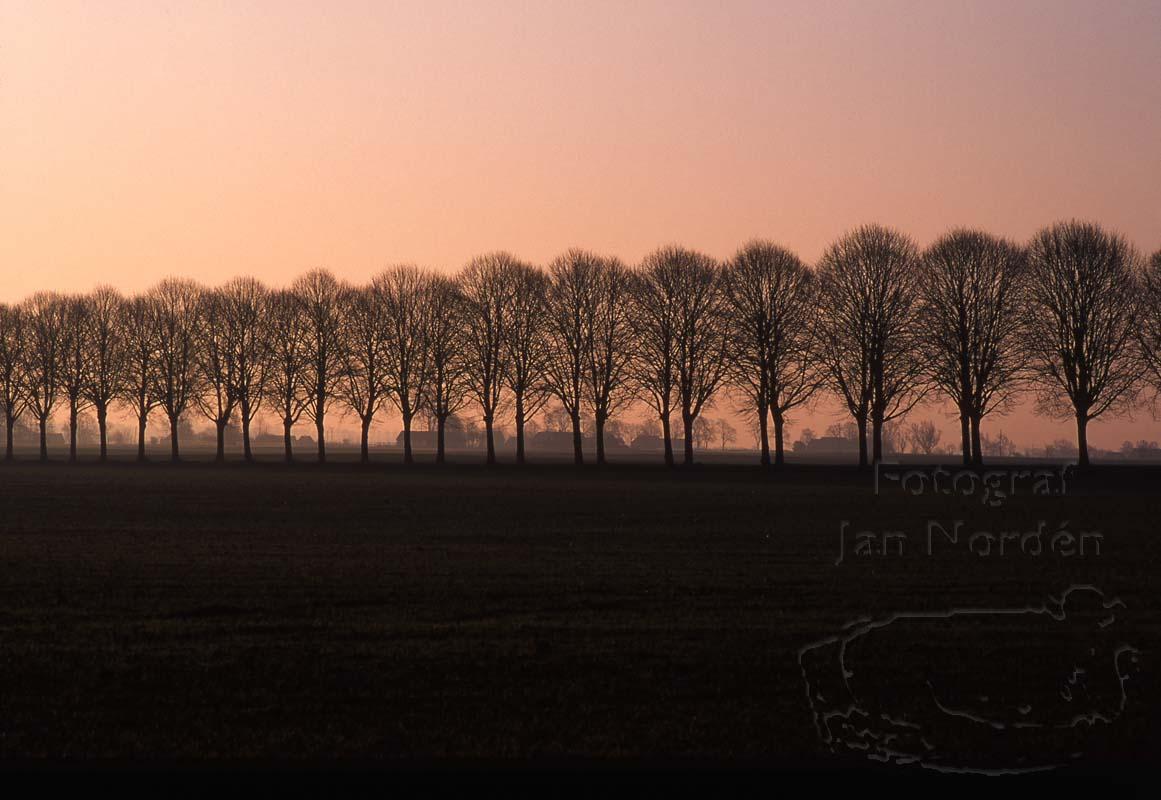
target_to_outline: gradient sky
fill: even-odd
[[[1058,217],[1090,217],[1124,233],[1146,252],[1161,248],[1161,0],[1149,2],[498,2],[69,2],[0,0],[0,300],[17,300],[37,289],[83,290],[101,281],[135,292],[172,273],[212,283],[246,272],[276,285],[317,264],[358,282],[390,263],[411,262],[454,270],[476,253],[501,247],[540,263],[576,244],[634,261],[660,243],[676,241],[725,258],[749,237],[773,237],[812,261],[843,230],[870,220],[898,226],[924,244],[952,225],[972,225],[1021,239]]]

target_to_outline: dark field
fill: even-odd
[[[573,467],[377,466],[97,465],[4,465],[0,476],[0,761],[44,758],[399,760],[607,759],[813,766],[869,763],[858,754],[833,754],[818,740],[797,651],[856,619],[909,611],[1036,606],[1074,584],[1092,584],[1121,601],[1116,634],[1139,650],[1139,671],[1126,683],[1123,713],[1094,731],[1068,760],[1082,769],[1144,765],[1161,750],[1156,660],[1161,604],[1157,591],[1160,470],[1104,467],[1079,479],[1069,497],[1010,497],[1001,508],[985,508],[978,498],[872,496],[870,476],[845,467],[799,466],[770,475],[750,466],[715,465],[672,471],[647,466]],[[959,519],[975,528],[1028,530],[1040,520],[1103,533],[1100,554],[974,554],[962,541],[929,554],[919,547],[926,519]],[[953,642],[974,658],[954,680],[973,680],[1014,704],[1030,673],[1054,669],[1034,630],[997,633],[977,624]],[[907,530],[908,553],[836,562],[842,519],[864,528]],[[1012,748],[1049,746],[1008,739],[996,744],[983,735],[958,756],[981,765],[995,746],[1027,765]],[[934,657],[903,645],[898,662]],[[1031,655],[1014,661],[1000,652],[1027,644]]]

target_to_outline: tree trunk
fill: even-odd
[[[6,438],[5,461],[10,462],[14,460],[14,433],[13,429],[15,421],[14,417],[10,414],[6,414]]]
[[[253,457],[251,448],[250,433],[250,421],[251,417],[249,400],[248,395],[243,395],[240,402],[242,434],[243,438],[243,453],[245,462],[253,462]]]
[[[215,462],[220,464],[225,462],[225,443],[224,436],[226,425],[226,421],[222,419],[215,420],[216,432],[216,449]]]
[[[77,459],[77,434],[78,414],[75,402],[71,403],[69,411],[69,455],[68,459],[70,463],[75,463]]]
[[[867,433],[867,416],[864,414],[856,418],[858,428],[859,444],[859,464],[860,468],[866,468],[868,464]]]
[[[524,433],[525,415],[523,397],[522,393],[517,393],[515,401],[516,452],[516,463],[522,466],[525,462]]]
[[[171,461],[176,462],[180,460],[178,433],[178,417],[175,415],[170,417],[171,451]]]
[[[972,463],[980,467],[983,463],[980,427],[980,419],[976,416],[972,416],[970,425],[971,431]]]
[[[872,413],[872,455],[874,462],[881,462],[883,453],[882,448],[882,431],[884,422],[880,413]]]
[[[775,465],[780,467],[784,465],[785,461],[784,456],[784,431],[785,419],[782,411],[774,410],[773,415],[775,434]],[[763,420],[763,428],[765,425],[765,420]]]
[[[293,462],[293,452],[292,421],[288,418],[284,418],[283,422],[284,428],[284,461],[289,464]]]
[[[584,464],[583,447],[583,439],[581,429],[580,415],[579,410],[572,413],[571,417],[573,437],[574,457],[574,464],[580,465]],[[601,449],[599,434],[598,435],[598,454]],[[598,420],[598,430],[601,423]],[[598,463],[600,463],[600,456],[598,455]]]
[[[138,462],[144,462],[146,459],[146,442],[145,438],[147,423],[147,413],[141,413],[138,419],[138,449],[137,458]]]
[[[368,414],[367,416],[361,416],[360,458],[361,463],[365,464],[369,463],[369,430],[371,423],[371,418]]]
[[[666,466],[670,467],[674,466],[674,458],[671,437],[671,429],[668,410],[661,415],[664,445],[664,458]]]
[[[107,460],[107,406],[103,403],[97,405],[97,417],[99,433],[99,462],[104,464]]]
[[[683,411],[684,446],[683,449],[684,452],[683,459],[684,466],[692,466],[693,462],[693,429],[696,418]]]
[[[606,462],[605,447],[605,427],[607,419],[606,415],[602,412],[598,412],[595,417],[596,455],[596,461],[598,465],[604,465]],[[578,450],[578,464],[583,463],[583,459],[579,457],[582,451]],[[579,438],[573,440],[579,442]]]
[[[43,462],[48,460],[47,443],[47,417],[42,415],[39,419],[40,460]]]
[[[1087,415],[1078,413],[1076,416],[1077,428],[1078,452],[1078,466],[1085,467],[1089,465],[1089,458],[1087,436]]]
[[[404,448],[403,459],[405,465],[410,465],[414,463],[411,436],[412,423],[413,415],[409,412],[402,414],[404,440],[403,444]]]
[[[486,441],[486,463],[489,465],[495,465],[496,461],[492,414],[484,416]]]
[[[971,465],[972,449],[969,414],[965,411],[961,411],[961,424],[962,458],[964,466]]]
[[[319,411],[316,421],[317,449],[317,459],[319,464],[325,463],[326,459],[325,437],[324,430],[324,415],[322,412],[323,404],[320,402],[318,407]]]
[[[437,442],[436,463],[441,464],[445,463],[445,439],[446,417],[440,415],[437,419]]]
[[[768,429],[768,409],[765,403],[759,402],[757,405],[757,409],[759,425],[760,463],[763,467],[767,467],[771,464]]]

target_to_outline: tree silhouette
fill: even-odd
[[[916,451],[925,455],[931,455],[938,446],[942,434],[931,420],[924,420],[910,425],[908,430],[910,439]]]
[[[401,415],[405,464],[413,464],[412,443],[412,421],[423,407],[431,377],[431,357],[429,337],[433,331],[429,316],[433,311],[431,294],[433,290],[434,276],[413,266],[401,266],[386,271],[376,278],[374,286],[385,309],[387,357],[386,362],[387,387],[391,400]]]
[[[637,401],[649,407],[664,440],[666,465],[674,465],[672,414],[682,417],[685,464],[692,464],[695,442],[729,441],[724,421],[702,420],[725,384],[743,392],[764,465],[783,463],[787,416],[826,388],[837,395],[849,411],[863,466],[895,448],[906,414],[936,389],[959,410],[964,461],[978,463],[990,452],[980,428],[984,417],[1010,408],[1026,385],[1035,386],[1041,411],[1075,419],[1080,460],[1088,463],[1087,421],[1132,407],[1144,379],[1161,395],[1161,252],[1146,265],[1126,239],[1087,222],[1062,222],[1040,231],[1027,249],[980,231],[952,230],[920,255],[909,237],[878,225],[859,227],[831,244],[813,271],[791,252],[768,241],[750,241],[726,265],[681,246],[665,246],[649,254],[636,269],[580,249],[568,250],[543,271],[500,251],[475,258],[454,279],[409,266],[388,269],[363,289],[351,289],[321,268],[300,276],[288,290],[271,292],[253,278],[237,278],[212,291],[172,277],[141,296],[125,298],[107,286],[78,297],[39,292],[17,306],[0,305],[0,399],[6,430],[5,459],[13,459],[14,430],[25,413],[38,419],[41,460],[48,458],[47,431],[56,410],[68,417],[70,462],[76,458],[83,411],[94,407],[101,462],[108,459],[108,415],[126,407],[137,419],[137,458],[145,460],[148,416],[158,405],[166,411],[174,461],[193,406],[214,423],[217,435],[216,461],[224,460],[226,431],[240,415],[245,459],[252,461],[250,423],[265,410],[281,418],[286,461],[293,460],[293,428],[305,413],[315,424],[319,462],[326,460],[325,416],[335,399],[351,407],[361,420],[361,459],[369,461],[369,433],[374,417],[387,401],[401,411],[404,462],[413,462],[411,424],[418,413],[437,431],[437,463],[445,461],[447,425],[470,402],[480,408],[489,465],[496,463],[495,420],[513,408],[517,462],[525,459],[525,437],[551,397],[561,405],[552,430],[571,430],[574,462],[584,463],[584,436],[595,433],[597,464],[605,462],[605,431],[616,427],[615,415]],[[939,432],[928,421],[908,428],[917,448],[936,447]]]
[[[250,430],[252,422],[262,406],[271,363],[272,342],[269,335],[270,293],[257,279],[243,277],[229,281],[220,289],[223,305],[225,332],[225,344],[233,370],[233,391],[241,424],[244,459],[248,462],[253,460]]]
[[[198,391],[193,396],[193,403],[202,414],[214,424],[216,447],[215,462],[222,463],[225,459],[225,432],[237,403],[236,352],[230,339],[229,308],[225,296],[218,290],[200,291],[196,308],[194,358],[196,366]]]
[[[660,417],[666,441],[666,464],[673,464],[669,416],[675,402],[682,416],[684,435],[684,463],[689,466],[693,461],[695,420],[721,384],[728,369],[724,295],[719,267],[708,255],[670,245],[646,257],[636,285],[635,324],[641,338],[636,374],[645,396]]]
[[[107,461],[108,429],[108,413],[113,403],[123,392],[123,384],[129,374],[128,353],[124,336],[123,318],[125,311],[125,300],[115,289],[101,285],[84,299],[87,308],[85,336],[89,355],[84,391],[88,401],[96,411],[99,446],[99,462]]]
[[[465,314],[464,361],[466,383],[473,398],[480,408],[485,428],[487,464],[495,464],[494,422],[502,401],[508,366],[509,349],[506,344],[507,317],[511,304],[511,286],[508,280],[511,268],[519,262],[508,253],[498,252],[473,259],[459,277],[459,287],[463,297]]]
[[[1140,372],[1140,360],[1135,347],[1139,308],[1139,284],[1140,256],[1124,237],[1106,231],[1094,223],[1072,221],[1055,224],[1036,233],[1029,247],[1028,347],[1040,394],[1041,409],[1054,416],[1075,418],[1079,465],[1089,465],[1087,423],[1107,413],[1116,413],[1132,405]]]
[[[60,386],[68,409],[69,443],[69,463],[77,461],[77,434],[79,414],[88,406],[87,388],[89,377],[90,350],[87,342],[88,324],[88,307],[83,297],[72,295],[63,298],[62,346],[60,352],[59,376]]]
[[[1154,391],[1154,402],[1161,396],[1161,249],[1151,257],[1147,267],[1143,270],[1141,314],[1137,327],[1137,341],[1142,359],[1141,365],[1144,376]]]
[[[940,238],[924,253],[921,283],[923,302],[919,324],[922,334],[920,339],[932,382],[952,400],[960,415],[963,463],[982,464],[980,425],[982,418],[993,411],[1005,409],[1021,386],[1025,363],[1019,326],[1014,324],[1024,304],[1025,255],[1021,247],[979,231],[956,230]]]
[[[121,306],[118,325],[119,333],[125,348],[124,371],[118,385],[119,395],[131,409],[137,421],[137,459],[140,463],[146,459],[146,433],[149,413],[161,403],[157,392],[158,382],[158,362],[152,326],[153,322],[152,300],[147,296],[137,296],[130,299]]]
[[[724,285],[729,308],[728,333],[732,359],[731,382],[747,394],[757,416],[761,465],[770,465],[768,419],[772,414],[775,424],[775,465],[784,464],[784,428],[787,413],[810,400],[823,379],[811,355],[817,306],[817,286],[812,273],[793,253],[771,242],[755,241],[740,249],[726,269]]]
[[[27,406],[25,371],[25,312],[21,307],[0,303],[0,406],[4,413],[6,437],[5,452],[5,461],[12,461],[14,457],[14,428]]]
[[[649,405],[661,424],[665,463],[668,467],[674,464],[671,430],[671,416],[675,400],[677,376],[677,344],[679,320],[680,264],[684,251],[669,245],[646,256],[641,266],[633,275],[632,287],[631,324],[637,335],[630,368],[637,396]]]
[[[512,393],[515,418],[516,460],[519,465],[525,463],[525,423],[537,414],[551,396],[546,379],[549,340],[546,330],[546,295],[548,282],[544,274],[533,266],[518,262],[507,265],[505,278],[509,285],[508,301],[509,306],[503,318],[503,334],[504,346],[507,351],[504,379]]]
[[[24,372],[27,404],[38,422],[40,461],[47,461],[47,424],[59,399],[60,383],[60,365],[64,355],[66,318],[66,300],[60,294],[39,291],[26,301],[24,309],[28,336],[24,350]]]
[[[360,459],[363,464],[369,462],[369,431],[374,417],[388,398],[388,378],[390,323],[386,302],[376,282],[373,286],[345,289],[340,297],[340,312],[343,318],[340,376],[335,392],[360,418]]]
[[[442,464],[446,458],[446,428],[449,419],[466,404],[469,394],[464,358],[466,329],[465,302],[456,281],[442,276],[434,276],[425,295],[429,307],[425,316],[428,327],[426,338],[428,348],[429,370],[424,406],[433,415],[437,429],[436,462]]]
[[[301,304],[306,326],[307,381],[305,386],[306,400],[303,411],[315,422],[317,441],[317,459],[320,464],[326,462],[326,453],[324,425],[327,408],[332,400],[341,374],[343,337],[340,301],[344,288],[326,269],[315,269],[296,279],[290,289]]]
[[[918,351],[918,253],[913,241],[901,233],[876,225],[866,225],[842,237],[825,252],[819,265],[820,299],[819,331],[815,351],[834,391],[843,399],[859,430],[859,465],[868,465],[867,426],[871,426],[874,460],[883,458],[882,432],[884,423],[904,415],[922,399],[925,392],[923,363]]]
[[[633,280],[630,271],[616,258],[604,258],[597,264],[588,370],[588,403],[594,417],[597,464],[605,464],[605,432],[614,415],[633,399],[630,382],[634,334],[631,317]]]
[[[301,417],[310,399],[310,330],[304,309],[299,297],[289,290],[273,292],[269,298],[263,337],[269,343],[267,380],[264,388],[267,401],[278,415],[283,426],[284,460],[288,463],[293,462],[293,442],[292,429]]]
[[[545,297],[547,350],[544,369],[547,387],[561,404],[571,423],[574,463],[579,465],[584,463],[581,414],[586,401],[587,373],[591,363],[595,336],[598,272],[602,261],[599,257],[587,251],[572,248],[549,265],[549,280]]]
[[[180,459],[179,421],[202,390],[202,376],[198,368],[199,318],[201,307],[202,290],[195,282],[181,279],[170,278],[162,281],[148,294],[149,334],[152,338],[156,368],[153,374],[158,405],[165,411],[170,426],[171,460],[175,462]]]

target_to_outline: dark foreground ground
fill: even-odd
[[[824,744],[798,656],[802,648],[836,633],[848,622],[909,612],[1036,607],[1073,585],[1090,584],[1124,603],[1111,630],[1080,617],[1059,646],[1033,616],[1015,626],[973,622],[954,630],[890,640],[863,696],[876,719],[910,709],[938,729],[926,737],[948,767],[1019,767],[1061,762],[1081,770],[1145,766],[1161,749],[1156,657],[1161,609],[1158,587],[1161,470],[1102,468],[1078,481],[1069,497],[1016,497],[990,508],[976,498],[873,496],[870,475],[841,467],[799,466],[780,474],[727,464],[672,471],[640,465],[608,468],[356,467],[25,464],[0,466],[0,762],[42,758],[400,760],[604,759],[808,766],[871,764],[857,748]],[[1101,531],[1100,552],[986,555],[941,540],[929,554],[923,526],[960,518],[973,530],[1045,530]],[[1055,726],[1062,692],[1074,695],[1065,717],[1099,709],[1107,719],[1036,739],[983,722],[947,732],[915,706],[933,679],[965,710],[1000,703]],[[851,552],[854,528],[907,531],[907,552],[857,559]],[[1121,710],[1110,706],[1112,649],[1126,643],[1139,651]],[[1088,685],[1078,687],[1073,667],[1085,658]],[[853,524],[839,565],[840,525]]]

